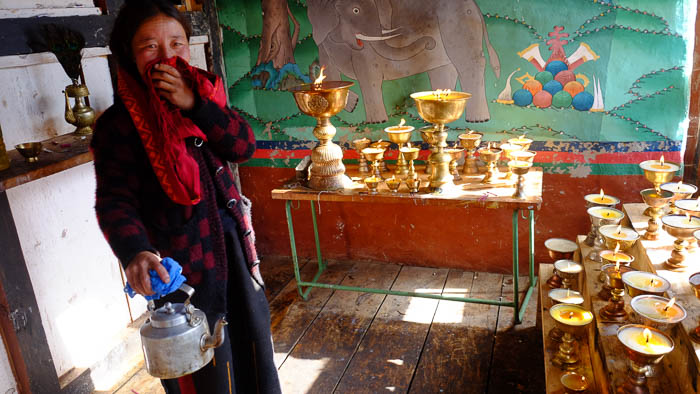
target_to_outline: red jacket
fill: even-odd
[[[241,197],[226,162],[241,162],[251,158],[255,149],[255,137],[248,123],[233,110],[221,107],[205,99],[200,99],[193,110],[186,113],[207,137],[208,143],[191,137],[187,142],[187,150],[198,163],[202,188],[201,202],[192,206],[177,205],[167,197],[153,171],[137,131],[127,110],[119,99],[115,98],[116,102],[98,119],[91,145],[93,153],[97,184],[95,206],[98,222],[111,248],[125,267],[141,251],[157,251],[163,257],[171,257],[181,264],[188,283],[197,289],[192,303],[207,312],[226,312],[227,257],[222,224],[218,209],[226,209],[236,221],[240,238],[251,274],[257,280],[261,281],[252,225],[241,209]]]

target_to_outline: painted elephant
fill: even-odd
[[[341,74],[358,81],[362,94],[368,122],[379,123],[388,120],[382,96],[382,81],[393,80],[427,72],[433,89],[455,89],[458,76],[463,91],[471,93],[472,97],[467,106],[466,119],[471,122],[486,121],[490,118],[484,88],[485,59],[482,40],[486,41],[491,66],[497,78],[501,75],[498,57],[490,43],[481,11],[474,0],[307,0],[308,16],[312,25],[313,37],[319,49],[319,62],[326,67],[326,73],[330,79],[340,79]],[[354,95],[349,98],[346,110],[353,111],[359,97]]]

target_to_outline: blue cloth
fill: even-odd
[[[168,272],[170,279],[169,283],[164,283],[160,278],[155,270],[150,270],[149,273],[151,280],[151,287],[155,294],[147,296],[144,296],[147,301],[158,299],[177,290],[186,280],[186,277],[182,275],[182,268],[178,262],[168,257],[161,259],[161,264],[165,267]],[[128,282],[124,290],[132,299],[136,294]]]

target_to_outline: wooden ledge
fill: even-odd
[[[92,154],[89,150],[91,136],[83,137],[72,134],[67,134],[42,141],[42,152],[38,155],[39,160],[34,163],[29,163],[14,149],[7,152],[11,161],[8,169],[0,171],[0,192],[77,166],[92,161]]]

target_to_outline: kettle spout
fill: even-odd
[[[64,89],[65,101],[65,112],[64,117],[65,119],[69,124],[76,125],[77,120],[74,113],[70,107],[70,103],[67,91],[65,90]]]
[[[213,335],[207,335],[203,336],[200,346],[203,352],[204,351],[211,348],[216,348],[222,345],[224,341],[224,328],[228,323],[224,317],[221,317],[216,323],[214,329]]]

